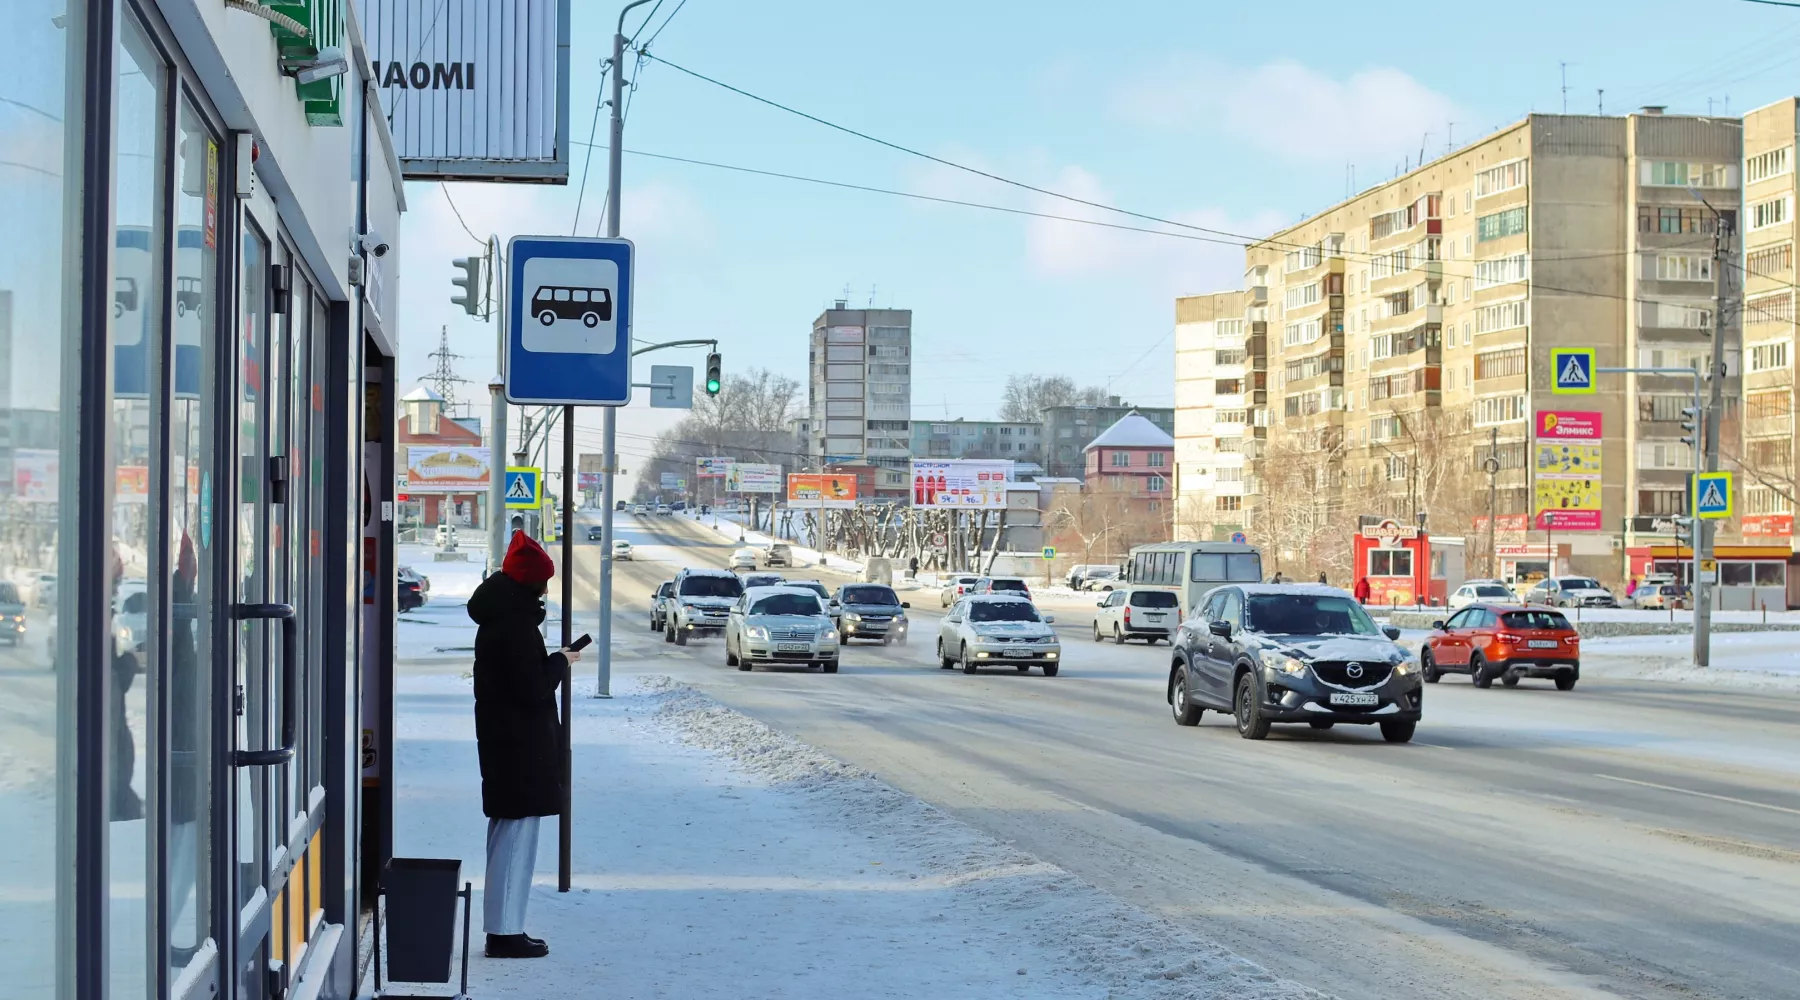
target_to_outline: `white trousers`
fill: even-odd
[[[520,819],[489,819],[487,842],[487,861],[484,891],[484,915],[485,933],[492,935],[515,935],[524,933],[526,912],[537,855],[539,836],[539,816]]]

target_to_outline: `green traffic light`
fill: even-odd
[[[706,383],[706,391],[715,394],[720,391],[721,385],[719,381],[715,379],[709,379]]]

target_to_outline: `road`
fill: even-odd
[[[1387,746],[1373,729],[1278,729],[1265,743],[1239,740],[1229,721],[1210,712],[1195,731],[1174,726],[1162,697],[1168,649],[1090,642],[1091,615],[1058,614],[1066,654],[1061,676],[939,671],[931,654],[939,617],[936,591],[910,592],[916,640],[905,648],[860,644],[845,652],[841,673],[726,669],[717,639],[675,648],[647,630],[647,593],[681,565],[723,565],[733,545],[688,519],[620,516],[620,536],[637,546],[637,560],[616,565],[620,667],[667,673],[1079,875],[1120,897],[1214,938],[1281,975],[1354,1000],[1624,997],[1662,999],[1800,997],[1800,698],[1587,678],[1575,692],[1557,693],[1546,680],[1480,692],[1454,676],[1428,690],[1426,718],[1413,745]],[[593,608],[598,547],[582,542],[576,560],[578,606]],[[804,568],[788,575],[842,583],[844,576]]]

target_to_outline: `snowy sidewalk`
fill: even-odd
[[[542,961],[490,960],[480,955],[479,898],[470,994],[485,1000],[591,997],[682,1000],[773,998],[1091,998],[1095,1000],[1268,1000],[1322,995],[1284,981],[1215,945],[1117,901],[1056,867],[1039,862],[862,773],[663,678],[619,674],[611,701],[594,700],[576,684],[574,892],[556,892],[556,824],[545,821],[527,927],[553,949]],[[482,886],[484,833],[468,680],[457,676],[411,674],[399,678],[396,711],[396,852],[398,856],[462,858],[465,878]]]

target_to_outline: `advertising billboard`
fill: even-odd
[[[699,457],[695,458],[696,468],[696,477],[700,479],[715,478],[725,478],[727,470],[733,463],[733,458],[722,456],[713,457]]]
[[[685,481],[674,473],[665,472],[660,474],[659,484],[661,489],[673,491],[682,489]]]
[[[780,466],[771,464],[733,463],[726,467],[724,474],[724,489],[729,492],[776,494],[782,492],[782,475]]]
[[[406,487],[409,493],[484,492],[490,487],[490,453],[487,447],[447,447],[413,446],[407,448]]]
[[[787,502],[793,506],[823,506],[829,508],[853,508],[857,497],[857,481],[854,475],[820,474],[790,474],[787,478]]]
[[[1571,411],[1537,411],[1533,447],[1535,527],[1539,530],[1600,530],[1603,526],[1601,505],[1603,420],[1600,411]]]
[[[920,507],[966,509],[1001,509],[1005,507],[1006,485],[1013,478],[1014,462],[1010,460],[934,460],[912,462],[912,492],[913,504]]]
[[[567,106],[570,0],[440,0],[436,4],[405,0],[362,0],[361,21],[374,71],[375,96],[388,117],[403,176],[409,180],[476,180],[566,183],[569,175]]]

